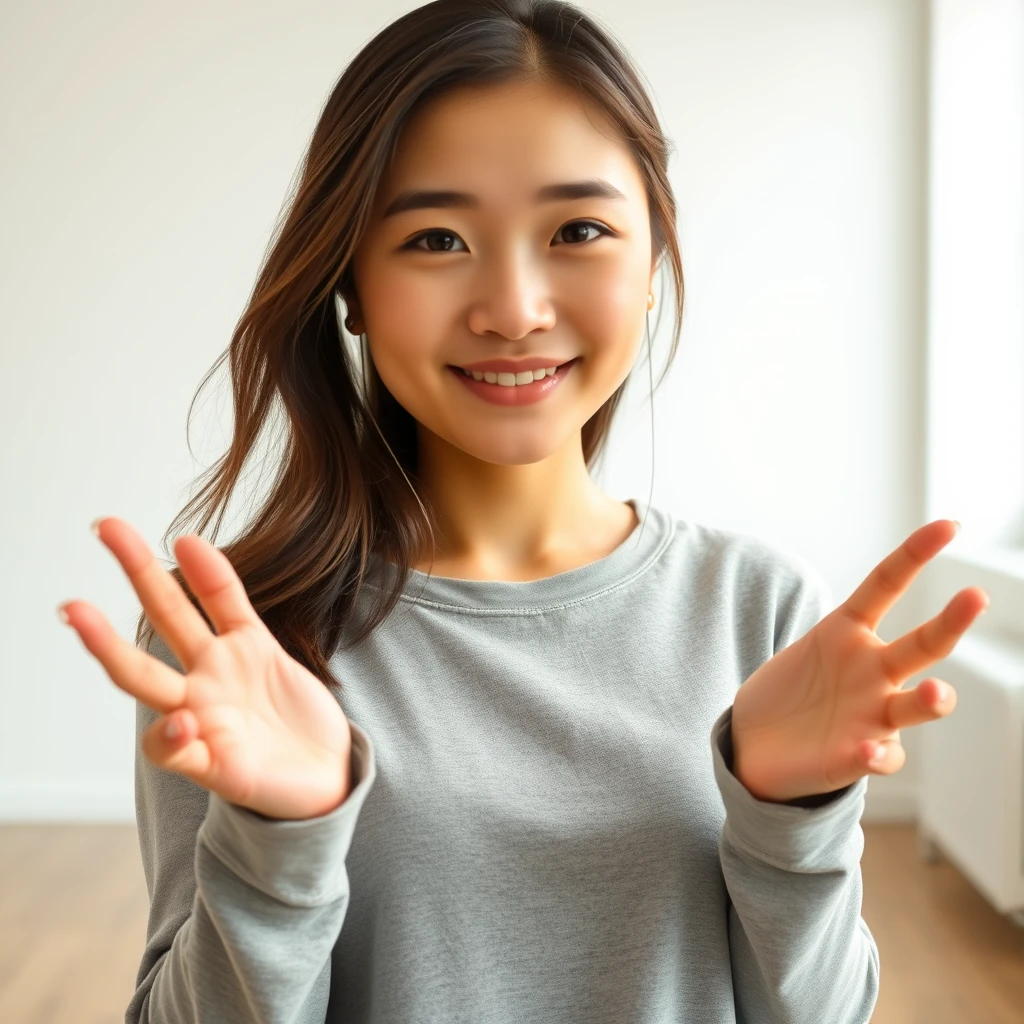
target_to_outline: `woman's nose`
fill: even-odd
[[[537,330],[548,330],[556,323],[549,279],[524,256],[507,258],[481,280],[479,293],[472,303],[469,315],[469,326],[477,334],[494,333],[513,341]]]

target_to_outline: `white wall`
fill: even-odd
[[[198,409],[191,436],[196,464],[185,445],[186,408],[202,375],[227,343],[322,102],[347,61],[378,28],[414,4],[182,2],[160,8],[110,0],[84,5],[51,2],[5,6],[1,29],[0,298],[3,318],[0,477],[4,483],[5,584],[0,601],[0,819],[132,819],[134,707],[54,612],[58,602],[80,597],[96,605],[130,639],[139,603],[116,561],[87,528],[96,515],[121,515],[139,528],[154,549],[197,472],[221,453],[231,420],[228,393]],[[678,363],[655,399],[656,459],[653,501],[691,519],[762,536],[810,558],[844,598],[882,557],[923,521],[924,142],[926,14],[925,0],[609,0],[588,5],[629,45],[648,77],[677,154],[673,162],[687,286],[687,312]],[[648,498],[650,446],[646,393],[637,388],[601,478],[611,494]],[[906,768],[869,786],[869,816],[912,808],[915,736],[908,731]],[[879,635],[890,640],[938,609],[914,609],[913,590],[884,623]],[[666,351],[668,316],[654,348],[656,372]]]
[[[936,0],[932,6],[932,51],[930,201],[929,380],[929,506],[937,508],[955,501],[974,523],[978,546],[1024,548],[1024,335],[1024,0]],[[1017,559],[1018,575],[1024,581],[1024,559]]]

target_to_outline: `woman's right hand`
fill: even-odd
[[[142,752],[153,765],[185,776],[228,801],[276,819],[305,819],[320,816],[340,806],[350,791],[351,730],[346,715],[322,682],[285,652],[252,607],[242,583],[225,555],[197,534],[178,537],[173,549],[183,576],[216,629],[214,634],[172,575],[159,564],[140,535],[126,521],[108,516],[97,523],[100,538],[118,559],[140,599],[148,619],[184,668],[184,675],[118,635],[103,614],[85,601],[75,600],[62,605],[67,620],[116,685],[162,715],[141,737]],[[167,736],[168,725],[179,729],[176,738]]]

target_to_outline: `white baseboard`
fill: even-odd
[[[0,783],[0,824],[93,822],[135,823],[134,792],[133,783],[97,781],[74,783]],[[913,788],[895,786],[895,777],[884,780],[888,784],[880,787],[875,779],[870,780],[865,799],[864,823],[913,823],[917,818],[917,796]]]
[[[39,823],[135,823],[134,782],[100,780],[73,782],[0,783],[0,824]]]
[[[916,787],[895,785],[898,776],[889,776],[884,781],[887,785],[879,786],[877,778],[870,778],[865,798],[865,809],[861,820],[863,824],[889,823],[914,824],[918,819]]]

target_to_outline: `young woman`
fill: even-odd
[[[402,17],[366,45],[339,79],[314,133],[299,187],[230,345],[237,427],[229,453],[185,514],[205,513],[197,532],[176,539],[177,567],[167,573],[127,522],[108,516],[96,528],[138,591],[143,608],[135,644],[120,639],[93,605],[70,601],[65,616],[117,685],[138,699],[137,816],[151,906],[147,941],[126,1021],[423,1024],[427,1022],[868,1022],[879,988],[878,950],[860,912],[863,797],[868,778],[903,766],[898,730],[948,715],[956,698],[938,679],[901,691],[901,683],[948,653],[988,600],[978,587],[959,593],[939,616],[889,645],[874,630],[917,573],[955,534],[948,519],[919,528],[836,608],[820,573],[780,548],[605,495],[590,478],[658,297],[657,272],[668,260],[675,299],[674,353],[681,325],[683,282],[665,140],[638,74],[611,36],[575,7],[547,0],[437,0]],[[276,400],[286,417],[287,443],[269,498],[236,540],[220,549],[198,535],[230,496]],[[339,296],[359,349],[354,356],[337,320]]]

